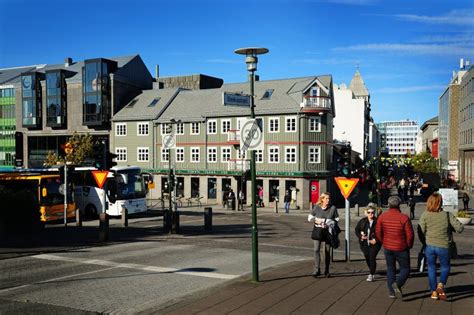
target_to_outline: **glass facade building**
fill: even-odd
[[[15,90],[13,86],[0,86],[0,167],[13,167],[14,163],[15,145],[15,98]]]

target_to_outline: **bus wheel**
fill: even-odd
[[[97,215],[97,210],[95,206],[91,204],[90,204],[86,207],[85,212],[86,218],[90,219],[94,219]]]

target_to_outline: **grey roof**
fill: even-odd
[[[169,104],[180,90],[179,88],[168,88],[170,89],[150,90],[144,90],[116,114],[114,116],[111,120],[116,122],[119,121],[127,121],[150,120],[156,119]],[[154,99],[159,99],[155,106],[149,106]]]
[[[0,84],[4,85],[9,84],[16,84],[20,82],[20,78],[22,73],[31,71],[43,67],[43,65],[34,65],[32,66],[27,66],[11,68],[6,68],[0,69]]]
[[[223,92],[231,92],[249,94],[249,82],[242,83],[224,84],[220,89],[192,90],[181,90],[171,104],[156,121],[162,123],[169,122],[172,118],[184,121],[203,121],[207,117],[247,116],[251,113],[249,107],[228,106],[224,106],[222,99]],[[303,100],[303,92],[307,90],[312,82],[318,82],[324,85],[327,90],[330,90],[330,86],[332,79],[330,75],[315,77],[307,77],[277,80],[261,81],[256,81],[254,86],[255,98],[255,114],[260,115],[264,114],[295,113],[300,112],[300,104]],[[270,100],[261,100],[262,96],[269,88],[274,90]]]
[[[355,96],[366,96],[370,95],[361,76],[358,70],[356,70],[356,72],[353,77],[350,84],[349,89],[352,90]]]
[[[424,122],[422,126],[419,128],[422,130],[426,129],[429,125],[438,125],[438,116],[436,116]]]

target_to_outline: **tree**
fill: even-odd
[[[80,135],[75,133],[70,137],[68,138],[67,142],[60,146],[64,149],[66,147],[66,143],[69,143],[72,150],[64,150],[63,155],[59,155],[53,151],[49,151],[45,161],[44,162],[44,166],[52,166],[66,162],[71,162],[75,165],[80,165],[84,162],[86,158],[92,155],[93,149],[93,143],[92,136],[88,134],[84,135]]]
[[[429,152],[422,152],[418,154],[416,154],[413,158],[412,164],[413,166],[413,170],[417,173],[439,173],[439,161],[435,158],[433,158]]]

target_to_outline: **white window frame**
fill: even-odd
[[[149,162],[149,147],[137,147],[137,161],[140,162]],[[143,155],[143,159],[141,158]],[[146,160],[145,158],[146,156]]]
[[[232,153],[231,147],[221,147],[221,162],[223,163],[227,163],[229,159],[233,158],[232,157]]]
[[[185,152],[184,147],[176,147],[175,151],[176,157],[176,161],[177,163],[181,163],[185,162]]]
[[[207,150],[207,162],[210,163],[217,163],[217,147],[208,147]]]
[[[207,134],[217,134],[217,120],[213,119],[207,121]]]
[[[320,164],[321,162],[321,146],[308,146],[308,163],[311,164]],[[312,150],[317,150],[317,159],[316,161],[312,155],[315,155],[316,153],[316,152],[312,152]]]
[[[170,124],[164,123],[163,122],[160,126],[161,131],[161,135],[166,135],[171,134],[171,129]]]
[[[276,164],[280,163],[280,153],[279,155],[280,147],[278,146],[269,146],[268,149],[268,163],[271,164]],[[276,156],[276,162],[272,157],[272,156]],[[273,150],[276,150],[276,152],[273,152]]]
[[[278,117],[269,117],[268,120],[268,132],[271,133],[279,133],[280,131],[280,118]],[[272,122],[275,124],[276,122],[276,127],[277,128],[273,128],[275,130],[272,130]],[[274,127],[275,127],[275,125],[273,126]]]
[[[222,134],[226,134],[228,131],[232,129],[231,126],[231,120],[229,119],[222,119],[221,122],[221,132]],[[228,126],[227,127],[224,125],[228,124]]]
[[[296,132],[297,132],[298,128],[297,116],[285,116],[285,132],[291,133]],[[290,130],[289,128],[290,126],[289,121],[292,121],[290,120],[294,120],[295,124],[294,130]]]
[[[118,137],[122,137],[127,136],[127,124],[125,123],[116,123],[115,128],[115,135]]]
[[[177,124],[176,125],[176,135],[184,135],[184,123],[179,123]]]
[[[199,135],[200,133],[200,123],[198,122],[191,122],[190,125],[190,134],[193,135]],[[197,132],[194,132],[194,128],[192,127],[196,126]]]
[[[190,162],[193,163],[200,163],[200,147],[190,147]],[[193,154],[197,154],[197,160],[194,160],[194,158]],[[198,152],[193,152],[193,150],[195,150]]]
[[[261,150],[255,150],[255,159],[256,163],[260,163],[260,164],[264,162],[264,156],[262,148]]]
[[[321,132],[321,117],[317,117],[313,116],[315,117],[310,117],[308,121],[308,131],[311,132]],[[316,121],[315,126],[313,122],[313,121]],[[314,128],[315,127],[317,128]]]
[[[170,154],[170,150],[169,148],[165,148],[161,147],[161,162],[169,162]]]
[[[285,146],[285,163],[292,164],[296,164],[297,162],[297,147],[295,146]],[[294,155],[294,161],[292,161],[291,156]]]
[[[116,162],[126,162],[127,160],[127,147],[116,147],[115,150],[115,154],[117,154]]]
[[[137,136],[148,136],[149,134],[149,123],[147,122],[137,122]]]

